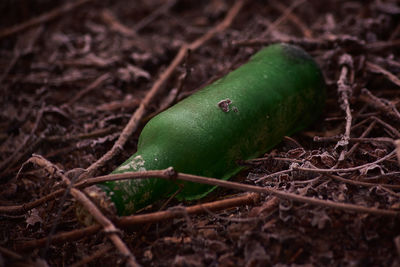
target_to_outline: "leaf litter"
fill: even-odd
[[[321,66],[327,82],[328,96],[326,109],[319,121],[304,131],[292,137],[295,142],[286,139],[271,152],[244,163],[248,168],[233,179],[253,185],[259,178],[269,176],[256,184],[309,197],[384,209],[400,210],[399,192],[384,185],[399,185],[399,162],[395,156],[376,164],[368,164],[385,156],[396,148],[396,139],[400,138],[398,81],[400,48],[399,5],[397,1],[288,1],[247,1],[230,28],[220,33],[185,59],[184,68],[178,68],[161,93],[150,105],[148,114],[155,114],[163,104],[170,88],[180,88],[175,99],[181,99],[237,66],[264,45],[275,42],[287,42],[300,45],[310,53]],[[47,195],[60,187],[60,181],[45,172],[22,164],[34,153],[48,158],[63,170],[86,168],[109,150],[150,87],[173,58],[182,43],[192,41],[224,17],[234,1],[137,1],[134,5],[122,0],[111,3],[95,1],[31,29],[0,39],[1,98],[0,125],[0,176],[1,188],[0,205],[5,206],[26,203]],[[174,266],[357,265],[395,266],[399,264],[400,231],[398,218],[343,211],[279,199],[264,195],[257,204],[240,206],[217,212],[150,224],[139,229],[124,230],[122,238],[141,265]],[[74,214],[74,200],[70,198],[61,208],[61,221],[57,216],[60,198],[25,212],[25,216],[1,215],[1,261],[8,265],[19,263],[56,266],[78,263],[124,265],[125,260],[109,243],[101,231],[83,238],[45,247],[26,250],[19,249],[26,241],[50,236],[53,224],[57,233],[82,228]],[[39,9],[24,9],[24,3],[0,5],[7,20],[1,30],[45,14],[65,1],[42,1]],[[135,151],[139,129],[130,139],[120,157],[107,163],[101,170],[102,174],[109,173]],[[318,169],[342,169],[367,165],[356,171],[334,173],[354,183],[337,180],[323,173],[318,173]],[[343,69],[347,67],[347,104],[337,86]],[[219,189],[202,202],[212,201],[238,192],[232,190]],[[187,68],[192,70],[181,86],[179,78]],[[342,55],[350,56],[354,64],[342,64]],[[317,169],[313,172],[298,170],[297,166]],[[361,181],[376,184],[367,187]],[[173,200],[168,207],[180,204]],[[12,255],[13,250],[24,258]],[[351,120],[346,112],[348,104]]]

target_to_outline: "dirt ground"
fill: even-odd
[[[174,266],[400,266],[400,181],[399,153],[400,105],[400,4],[394,0],[342,1],[297,0],[236,2],[219,0],[201,1],[172,0],[120,1],[77,0],[73,1],[6,1],[0,3],[0,178],[0,266],[109,266],[113,265]],[[152,215],[149,220],[126,225],[111,215],[103,214],[119,229],[83,225],[76,219],[75,210],[79,190],[72,188],[65,194],[66,185],[90,168],[90,177],[107,174],[135,152],[139,134],[145,123],[154,115],[243,63],[263,46],[278,42],[286,42],[301,46],[312,55],[321,67],[327,83],[326,109],[318,121],[301,133],[286,138],[274,149],[257,160],[242,162],[248,167],[231,181],[273,189],[287,195],[286,199],[266,194],[249,196],[238,190],[219,188],[201,201],[181,203],[175,200],[150,207],[140,213]],[[187,210],[175,213],[177,205],[194,206],[200,203],[210,203],[210,208],[193,215]],[[199,38],[202,42],[186,51],[174,66],[173,60],[181,49]],[[217,202],[229,198],[244,199],[219,209],[215,208]],[[100,165],[92,165],[109,151],[116,152]],[[126,128],[131,132],[126,142],[119,137]],[[161,219],[154,219],[160,209],[165,210]],[[301,196],[305,200],[295,201],[291,195]],[[139,121],[133,128],[132,115]],[[53,193],[55,197],[43,198]]]

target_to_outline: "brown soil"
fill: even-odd
[[[400,6],[396,0],[342,1],[287,1],[247,1],[228,28],[221,31],[185,57],[147,106],[138,126],[118,155],[107,161],[94,173],[101,175],[109,173],[135,151],[139,133],[146,121],[164,108],[185,97],[244,62],[255,52],[265,45],[276,42],[289,42],[299,45],[309,52],[320,65],[326,78],[328,95],[326,109],[319,121],[305,131],[286,139],[262,160],[247,162],[248,168],[232,180],[237,182],[275,188],[280,191],[317,199],[350,204],[367,208],[363,210],[309,204],[262,195],[257,202],[191,216],[186,215],[123,229],[118,235],[141,266],[214,266],[323,265],[400,266],[399,188],[400,168],[396,153],[396,140],[400,138],[400,78]],[[39,0],[35,1],[3,1],[0,5],[0,86],[0,207],[29,203],[64,187],[61,171],[69,178],[76,177],[113,147],[120,134],[151,88],[172,61],[184,43],[189,43],[215,28],[234,5],[234,1],[213,0],[207,1],[160,0],[142,1],[60,1]],[[54,236],[86,228],[78,222],[74,213],[76,198],[62,194],[35,207],[17,212],[0,214],[0,266],[10,266],[123,265],[130,261],[100,228],[79,237],[69,237],[61,242],[51,242]],[[205,203],[243,194],[238,191],[220,188],[200,202]],[[32,163],[32,154],[37,154],[58,167],[61,172],[56,173]],[[32,248],[28,243],[39,239],[48,241]],[[59,9],[68,2],[80,4],[67,9]],[[155,212],[160,208],[156,205],[141,213]],[[164,209],[181,204],[173,199]],[[175,101],[173,93],[172,87],[180,89]],[[328,168],[351,170],[325,172]],[[257,178],[270,175],[261,182],[256,183]],[[200,203],[182,203],[187,206]]]

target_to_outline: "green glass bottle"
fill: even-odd
[[[144,128],[139,138],[138,151],[112,173],[121,173],[164,169],[171,166],[178,172],[222,179],[228,179],[242,169],[236,161],[251,159],[264,153],[280,142],[285,135],[290,135],[310,125],[320,114],[325,102],[325,84],[320,69],[311,57],[299,47],[285,44],[273,44],[259,51],[247,63],[151,119]],[[202,198],[215,188],[211,186],[182,181],[180,185],[173,182],[156,178],[150,179],[115,181],[99,185],[108,195],[115,204],[119,215],[129,215],[149,204],[172,195],[181,187],[181,191],[175,196],[180,200],[192,200]]]

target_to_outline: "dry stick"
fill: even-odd
[[[168,95],[163,101],[160,105],[157,111],[155,111],[144,118],[143,117],[143,122],[147,122],[148,121],[159,113],[165,110],[169,107],[175,102],[176,102],[179,95],[182,90],[184,85],[188,78],[191,72],[189,67],[188,66],[187,62],[190,55],[190,49],[186,55],[186,60],[185,58],[186,63],[185,64],[184,62],[185,70],[178,78],[177,86],[175,88],[171,89]]]
[[[22,149],[26,149],[28,141],[33,137],[36,131],[43,116],[43,115],[45,108],[43,104],[36,117],[35,123],[30,133],[23,141],[13,153],[7,159],[0,163],[0,171],[4,169],[8,169],[14,165],[14,164],[20,160],[21,156],[17,158],[18,152],[19,154]],[[39,140],[41,139],[36,139]]]
[[[361,177],[359,178],[365,181],[367,181],[381,179],[389,177],[399,177],[400,173],[400,171],[392,171],[394,172],[389,172],[384,174],[380,174],[373,176],[365,177]]]
[[[216,211],[244,205],[252,204],[256,203],[259,199],[259,194],[252,193],[233,198],[221,200],[216,201],[187,207],[180,206],[179,209],[172,208],[168,210],[151,213],[147,214],[127,216],[119,218],[116,225],[123,227],[127,227],[140,224],[151,223],[162,221],[178,217],[184,217],[184,214],[198,214],[206,212],[208,210]]]
[[[348,141],[350,137],[351,129],[352,118],[350,106],[349,102],[349,98],[352,93],[352,89],[350,85],[348,85],[348,79],[347,77],[353,65],[353,60],[349,54],[343,54],[340,58],[341,71],[339,79],[337,82],[338,87],[338,91],[340,98],[341,104],[341,108],[345,111],[346,115],[346,121],[345,132],[342,138],[335,147],[335,149],[340,146],[344,147],[339,156],[338,163],[345,159],[345,154],[347,153],[347,149]]]
[[[400,46],[400,39],[396,39],[396,40],[387,41],[383,41],[371,43],[366,45],[366,48],[369,50],[375,51],[384,50],[390,49],[395,47]]]
[[[369,138],[362,137],[358,138],[351,138],[350,137],[349,142],[358,143],[391,143],[391,144],[395,141],[391,138],[382,137],[374,138]],[[318,142],[336,142],[340,140],[342,138],[338,137],[323,137],[315,136],[313,140],[313,141]]]
[[[40,145],[43,140],[43,139],[40,135],[39,137],[30,142],[27,146],[25,146],[21,152],[22,153],[17,154],[11,163],[0,174],[0,179],[3,175],[4,177],[10,174],[14,174],[17,169],[18,171],[18,166],[14,167],[14,166],[23,159],[29,157],[29,156],[32,152],[36,150],[36,148]]]
[[[289,141],[296,145],[297,148],[301,148],[304,149],[300,143],[296,140],[293,138],[288,136],[284,136],[284,138],[282,138],[286,141]]]
[[[120,153],[128,139],[136,130],[141,120],[145,114],[148,106],[162,87],[185,57],[188,49],[195,50],[197,49],[216,34],[230,26],[233,20],[239,12],[242,6],[244,1],[237,1],[228,12],[224,20],[205,34],[190,44],[188,45],[183,44],[174,59],[154,84],[131,117],[128,123],[125,127],[120,136],[111,149],[97,161],[87,168],[87,172],[80,176],[84,178],[92,176],[108,161]]]
[[[20,205],[6,206],[0,206],[0,214],[19,214],[24,213],[50,200],[56,199],[58,197],[62,195],[65,191],[64,189],[59,189],[41,198],[31,202],[24,204]]]
[[[254,183],[258,183],[265,180],[270,178],[276,176],[283,174],[289,173],[293,171],[292,169],[287,169],[289,170],[284,170],[280,171],[267,175],[261,177],[254,181],[256,182]]]
[[[390,153],[385,156],[373,162],[358,166],[349,168],[337,169],[327,169],[313,168],[309,168],[297,166],[295,166],[291,167],[295,170],[307,171],[311,172],[326,173],[345,172],[350,172],[363,169],[368,167],[372,165],[375,165],[388,159],[392,157],[396,153],[396,149]]]
[[[254,204],[260,199],[258,194],[251,193],[248,194],[232,198],[186,207],[180,207],[185,209],[185,214],[199,214],[205,212],[204,208],[214,211],[222,210],[238,206]],[[118,227],[129,227],[142,224],[159,222],[174,218],[181,217],[184,213],[170,210],[166,210],[147,214],[130,216],[118,218],[116,222]],[[85,236],[88,236],[96,233],[101,229],[101,225],[93,225],[80,229],[57,234],[53,236],[52,241],[53,244],[58,243],[63,243],[69,241],[77,240]],[[18,250],[27,250],[36,247],[42,247],[46,242],[47,238],[43,238],[41,239],[33,240],[21,243],[16,245]],[[155,171],[159,174],[161,171]]]
[[[92,1],[90,0],[79,0],[77,1],[72,3],[68,3],[60,7],[54,9],[38,17],[33,18],[23,23],[12,26],[12,27],[1,30],[0,31],[0,39],[1,39],[25,30],[31,27],[47,22],[56,18],[59,16],[69,12],[78,7],[86,3]]]
[[[240,46],[252,46],[267,45],[273,43],[279,42],[283,42],[301,46],[308,50],[324,49],[325,50],[334,48],[338,46],[342,46],[349,49],[358,51],[364,48],[365,44],[363,41],[356,38],[352,36],[346,35],[339,36],[335,36],[327,38],[320,39],[312,38],[298,38],[294,37],[264,38],[257,38],[248,40],[238,41],[233,42],[233,45]]]
[[[48,142],[63,142],[80,140],[101,137],[118,131],[118,127],[111,126],[106,128],[95,130],[93,132],[77,134],[76,135],[56,136],[49,136],[44,139]]]
[[[369,61],[366,62],[366,67],[372,72],[374,72],[379,73],[383,75],[396,85],[400,87],[400,79],[395,75],[383,68],[378,65],[373,63]]]
[[[186,174],[174,173],[172,167],[164,170],[131,173],[117,174],[92,178],[87,180],[81,181],[79,186],[87,186],[96,183],[100,183],[106,181],[141,178],[151,177],[155,177],[167,179],[177,179],[194,182],[220,186],[243,191],[248,191],[260,193],[269,193],[284,199],[288,199],[305,203],[349,211],[362,212],[379,215],[396,216],[400,215],[400,213],[395,211],[366,207],[352,204],[338,203],[331,201],[312,198],[302,196],[269,188],[262,187],[215,179]],[[124,226],[129,226],[134,224],[154,222],[158,220],[165,220],[166,217],[171,218],[170,211],[157,212],[152,215],[147,214],[143,215],[136,215],[119,218],[117,225]],[[78,239],[82,237],[96,233],[101,227],[98,225],[93,225],[85,228],[55,235],[51,241],[56,243],[74,240]],[[208,209],[212,210],[222,206],[227,207],[225,203],[231,200],[216,201],[218,202],[204,204],[193,206],[191,210],[187,210],[187,213],[192,213],[199,212],[204,209],[196,206],[207,205]],[[18,248],[22,250],[43,246],[46,242],[47,238],[44,238],[36,240],[30,241],[17,245]],[[177,213],[182,215],[182,212]]]
[[[377,122],[375,121],[373,121],[363,133],[362,133],[360,138],[365,138],[372,130],[375,126]],[[349,151],[345,154],[345,158],[348,158],[358,147],[360,143],[357,143],[353,145]]]
[[[81,98],[92,90],[100,86],[107,80],[112,76],[108,73],[105,73],[97,78],[96,80],[91,83],[85,88],[77,93],[77,94],[64,105],[69,106]]]
[[[381,189],[398,198],[400,198],[400,193],[395,192],[392,190],[386,187],[381,187]]]
[[[223,21],[215,27],[213,28],[202,36],[190,44],[188,45],[189,49],[193,51],[196,50],[206,42],[212,38],[215,34],[224,30],[230,26],[237,15],[241,9],[244,3],[244,0],[240,0],[236,2],[235,3],[229,11]]]
[[[400,113],[397,109],[395,105],[388,100],[380,98],[372,94],[368,89],[364,88],[361,90],[362,94],[360,95],[360,99],[365,102],[369,105],[374,107],[384,112],[385,113],[389,113],[392,117],[398,121],[400,121]]]
[[[32,52],[33,48],[34,45],[43,31],[43,27],[38,27],[34,28],[22,35],[18,36],[18,38],[15,46],[14,47],[13,56],[11,60],[7,65],[7,66],[3,72],[0,76],[0,84],[2,84],[3,80],[7,77],[10,72],[15,66],[19,59],[23,56]]]
[[[372,208],[352,204],[338,203],[332,201],[324,200],[301,196],[293,193],[284,192],[271,188],[257,186],[244,184],[222,180],[181,173],[175,173],[172,167],[167,169],[151,171],[117,174],[96,177],[84,180],[77,184],[77,186],[88,186],[97,183],[101,183],[107,181],[112,181],[128,179],[134,179],[151,177],[155,177],[169,180],[174,179],[218,186],[244,191],[272,194],[280,198],[316,205],[350,211],[361,212],[384,215],[396,216],[400,215],[400,213],[395,211]],[[386,156],[374,162],[353,168],[341,169],[323,169],[303,168],[299,167],[296,169],[307,171],[326,173],[337,172],[347,172],[361,169],[371,164],[376,164],[385,160],[394,155],[396,151],[395,150]]]
[[[69,241],[78,240],[81,238],[95,234],[101,230],[101,226],[97,224],[95,224],[81,229],[73,230],[68,232],[64,232],[53,235],[51,242],[53,244],[61,244]],[[16,243],[15,246],[17,251],[20,251],[29,250],[33,248],[45,246],[48,239],[49,238],[45,237],[44,238],[33,240],[28,241],[21,243]]]
[[[158,171],[147,171],[142,173],[142,175],[149,176],[151,172],[151,177],[155,177],[170,180],[176,179],[186,181],[223,187],[243,191],[271,194],[283,199],[285,199],[314,205],[339,209],[346,211],[350,211],[388,216],[399,216],[400,212],[390,210],[380,209],[372,207],[366,207],[354,204],[340,203],[328,200],[324,200],[298,195],[293,193],[285,192],[271,188],[251,185],[217,179],[198,176],[189,174],[175,173],[172,167]],[[141,173],[128,173],[112,175],[94,178],[90,179],[90,182],[96,178],[99,182],[124,179],[131,179],[138,178]],[[381,161],[393,155],[395,151],[394,151],[387,156],[381,159]],[[315,169],[310,169],[311,171],[315,171]]]
[[[265,36],[268,34],[280,24],[288,18],[295,8],[306,2],[306,0],[296,0],[298,1],[294,1],[289,7],[284,9],[284,11],[281,16],[268,26],[267,30],[261,34],[263,35],[261,36]]]
[[[278,157],[268,156],[266,157],[258,158],[246,160],[245,163],[250,163],[263,161],[270,160],[282,161],[289,162],[302,163],[305,161],[292,158],[286,158]]]
[[[92,215],[99,224],[103,226],[105,233],[107,233],[109,238],[114,244],[117,248],[127,260],[127,266],[139,266],[134,257],[126,245],[121,239],[118,235],[119,231],[109,219],[105,217],[97,207],[97,206],[92,203],[86,195],[76,188],[70,188],[73,185],[69,179],[69,178],[64,175],[58,167],[44,158],[39,156],[34,156],[31,160],[36,164],[42,167],[51,174],[54,174],[62,178],[63,181],[70,189],[70,194],[82,205],[86,208],[90,215]],[[50,244],[51,237],[50,235],[46,244]]]
[[[400,132],[395,128],[389,124],[379,118],[375,116],[373,116],[370,118],[376,121],[386,128],[398,138],[400,138]]]
[[[111,149],[98,160],[88,167],[87,170],[81,177],[89,177],[94,175],[97,171],[100,168],[108,161],[120,153],[128,139],[137,128],[146,111],[147,107],[156,94],[161,88],[165,81],[167,80],[174,70],[180,63],[186,53],[187,49],[187,46],[182,46],[177,55],[173,61],[165,71],[164,71],[143,100],[133,114],[130,119],[128,123],[123,130],[120,136]]]
[[[354,130],[360,127],[369,121],[370,121],[370,117],[375,115],[379,115],[379,113],[375,113],[377,112],[373,113],[365,113],[368,114],[366,118],[363,120],[357,123],[352,126],[352,130]],[[361,115],[356,116],[359,118],[362,118]],[[361,114],[364,115],[366,114]]]
[[[98,183],[102,183],[107,181],[111,181],[129,179],[147,178],[158,177],[166,171],[164,170],[162,171],[154,171],[138,172],[117,174],[113,174],[91,178],[81,180],[75,184],[75,188],[81,188],[90,186]],[[35,207],[41,204],[50,199],[52,199],[62,194],[65,190],[59,190],[55,192],[34,202],[22,205],[10,206],[0,206],[0,213],[7,214],[15,214],[20,213],[27,210]],[[379,163],[388,159],[395,154],[397,150],[393,150],[393,151],[384,157],[374,162],[359,166],[351,168],[341,169],[319,169],[315,168],[293,167],[293,169],[307,171],[324,173],[345,172],[349,172],[359,170],[369,166],[375,164]]]
[[[135,25],[133,28],[133,31],[136,32],[140,31],[143,28],[159,17],[161,15],[165,13],[175,5],[177,1],[175,0],[167,0],[165,3],[156,9],[150,14],[142,19],[137,23]]]
[[[400,165],[400,139],[399,139],[394,142],[394,143],[396,147],[396,153],[399,165]]]
[[[135,258],[125,243],[123,242],[118,234],[120,232],[108,218],[103,215],[96,205],[93,204],[84,193],[73,187],[70,192],[73,197],[83,205],[86,209],[95,219],[98,223],[102,225],[103,228],[109,239],[113,242],[117,249],[121,252],[123,257],[127,259],[126,266],[139,266]]]
[[[392,32],[388,40],[391,41],[395,39],[400,32],[400,24],[398,24],[396,28]]]
[[[380,186],[385,188],[400,189],[400,185],[382,184],[365,182],[348,179],[341,177],[337,175],[330,174],[326,174],[326,175],[335,180],[349,184],[355,185],[358,186],[373,187]]]
[[[352,126],[352,130],[358,127],[363,124],[367,121],[368,121],[369,117],[375,115],[379,115],[379,113],[377,112],[371,112],[369,113],[358,114],[357,117],[358,118],[367,118],[362,121]],[[328,117],[323,120],[325,121],[333,121],[342,120],[345,118],[342,116],[338,116],[334,117]]]
[[[317,199],[303,196],[292,193],[280,191],[275,189],[244,184],[211,178],[200,177],[195,175],[181,174],[178,173],[176,178],[180,180],[207,184],[221,186],[227,188],[239,190],[243,191],[247,191],[261,193],[267,193],[272,194],[280,198],[315,205],[350,211],[375,214],[378,215],[395,216],[399,216],[400,212],[389,210],[379,209],[371,207],[366,207],[353,204],[341,203],[333,202],[335,201]]]
[[[313,50],[317,48],[317,47],[321,47],[325,46],[330,47],[326,42],[319,40],[311,38],[305,38],[285,37],[281,37],[279,38],[258,38],[246,40],[242,40],[234,41],[231,43],[235,46],[253,46],[268,45],[272,43],[281,42],[288,43],[301,46],[308,50]]]
[[[287,15],[288,18],[293,24],[295,26],[301,31],[306,38],[312,38],[313,36],[312,32],[307,26],[298,16],[291,12]],[[273,0],[272,5],[281,12],[283,13],[290,8],[287,7],[283,4],[280,2],[274,1]],[[301,3],[297,5],[298,7]]]
[[[112,30],[121,34],[125,36],[126,37],[135,37],[137,36],[135,31],[134,31],[130,28],[127,27],[118,21],[118,19],[108,10],[106,9],[102,11],[100,15],[101,19],[106,23],[109,24]]]

